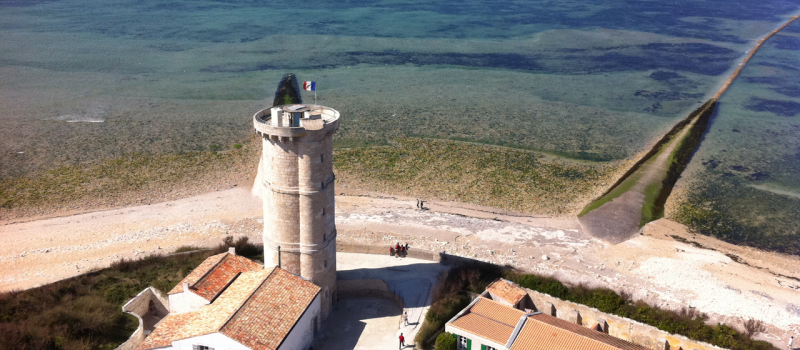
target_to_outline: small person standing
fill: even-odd
[[[794,336],[791,336],[788,343],[788,348],[789,350],[793,350],[793,342]]]
[[[406,346],[405,345],[403,333],[401,333],[399,337],[399,348],[401,349]]]
[[[404,325],[404,326],[408,326],[408,318],[407,311],[404,311],[403,317]]]

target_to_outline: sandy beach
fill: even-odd
[[[408,241],[412,249],[427,249],[512,266],[524,271],[554,276],[566,282],[628,291],[636,299],[667,308],[693,307],[711,316],[710,320],[738,326],[748,318],[760,319],[771,326],[756,337],[778,344],[800,329],[800,282],[796,266],[800,266],[800,258],[731,245],[705,236],[690,234],[683,225],[664,219],[648,224],[641,235],[615,246],[584,235],[576,219],[536,216],[453,202],[425,202],[426,211],[415,209],[415,198],[363,193],[340,193],[337,197],[338,242],[385,245]],[[261,242],[262,204],[247,188],[235,188],[167,202],[58,217],[0,223],[0,237],[5,243],[0,249],[0,290],[26,289],[107,266],[116,260],[168,253],[183,245],[208,246],[218,244],[224,236],[247,236],[257,242]]]

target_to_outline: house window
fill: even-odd
[[[497,350],[496,348],[486,345],[485,348],[487,350]]]
[[[202,345],[193,345],[193,350],[214,350],[214,348],[208,346]]]
[[[469,348],[469,339],[466,338],[462,336],[458,336],[458,350],[468,350]]]

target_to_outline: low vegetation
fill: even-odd
[[[522,274],[484,263],[454,267],[436,288],[432,305],[416,338],[416,342],[430,347],[429,338],[443,329],[445,323],[466,306],[475,294],[483,292],[489,282],[501,277],[511,280],[523,287],[561,299],[592,307],[606,313],[628,318],[650,325],[667,332],[681,335],[728,349],[776,349],[768,342],[751,340],[751,335],[763,330],[763,325],[755,320],[746,325],[747,333],[741,333],[729,326],[723,324],[711,325],[706,324],[707,316],[690,309],[683,309],[676,311],[666,310],[651,306],[641,301],[632,301],[629,295],[617,293],[607,289],[590,289],[583,286],[569,287],[552,278],[528,274]]]
[[[0,294],[0,348],[7,349],[113,349],[128,339],[138,326],[138,319],[122,312],[121,306],[145,288],[152,286],[166,293],[207,257],[226,251],[228,246],[236,246],[238,254],[249,257],[257,257],[263,252],[260,247],[250,244],[245,236],[235,241],[229,236],[222,244],[213,249],[169,256],[152,256],[139,260],[122,260],[114,263],[111,267],[24,291],[13,291]]]
[[[337,186],[361,190],[423,197],[433,199],[457,201],[521,211],[559,215],[574,215],[596,192],[609,184],[616,169],[616,163],[579,161],[550,156],[532,151],[454,141],[413,138],[402,138],[388,146],[380,147],[336,149],[334,160],[338,178]]]
[[[455,335],[450,333],[444,332],[437,337],[435,344],[434,350],[456,350],[457,346]]]
[[[82,208],[110,207],[137,204],[144,202],[159,201],[184,197],[190,193],[204,193],[225,185],[231,178],[254,172],[257,163],[259,147],[242,147],[223,152],[211,151],[170,154],[130,154],[120,158],[104,160],[87,164],[59,167],[35,175],[0,179],[0,219],[43,214],[54,211]]]

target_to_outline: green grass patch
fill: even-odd
[[[119,158],[103,160],[85,164],[60,167],[27,176],[0,179],[0,220],[15,215],[12,211],[23,209],[40,212],[68,207],[81,203],[92,202],[95,206],[137,204],[147,200],[166,200],[164,194],[174,190],[175,194],[182,192],[188,187],[195,191],[199,188],[198,184],[209,185],[217,178],[226,178],[232,175],[253,172],[258,155],[254,150],[261,150],[256,147],[246,147],[232,152],[189,152],[173,154],[129,154]]]
[[[166,293],[209,256],[227,251],[228,246],[237,246],[237,254],[256,259],[262,252],[261,247],[250,244],[245,236],[235,241],[229,237],[215,249],[166,257],[156,256],[146,257],[140,260],[122,260],[107,268],[28,290],[0,293],[0,349],[114,349],[129,338],[139,325],[136,318],[120,311],[123,304],[150,285]]]
[[[445,140],[406,138],[384,147],[336,149],[334,156],[334,165],[338,176],[337,186],[384,193],[397,194],[433,199],[457,201],[521,211],[563,215],[573,215],[589,199],[588,194],[608,185],[615,169],[614,163],[582,162],[555,157],[532,151]]]
[[[174,251],[174,253],[180,253],[191,252],[196,251],[203,250],[206,248],[194,246],[181,246]]]
[[[593,210],[598,208],[607,203],[620,196],[629,190],[637,183],[639,179],[642,175],[641,172],[637,172],[625,179],[622,183],[615,187],[609,192],[597,200],[592,202],[581,211],[578,216],[582,216],[588,213]]]
[[[649,185],[645,191],[645,198],[642,210],[642,218],[639,224],[639,228],[650,222],[663,217],[664,212],[663,207],[656,207],[655,203],[662,190],[662,183],[653,183]]]

